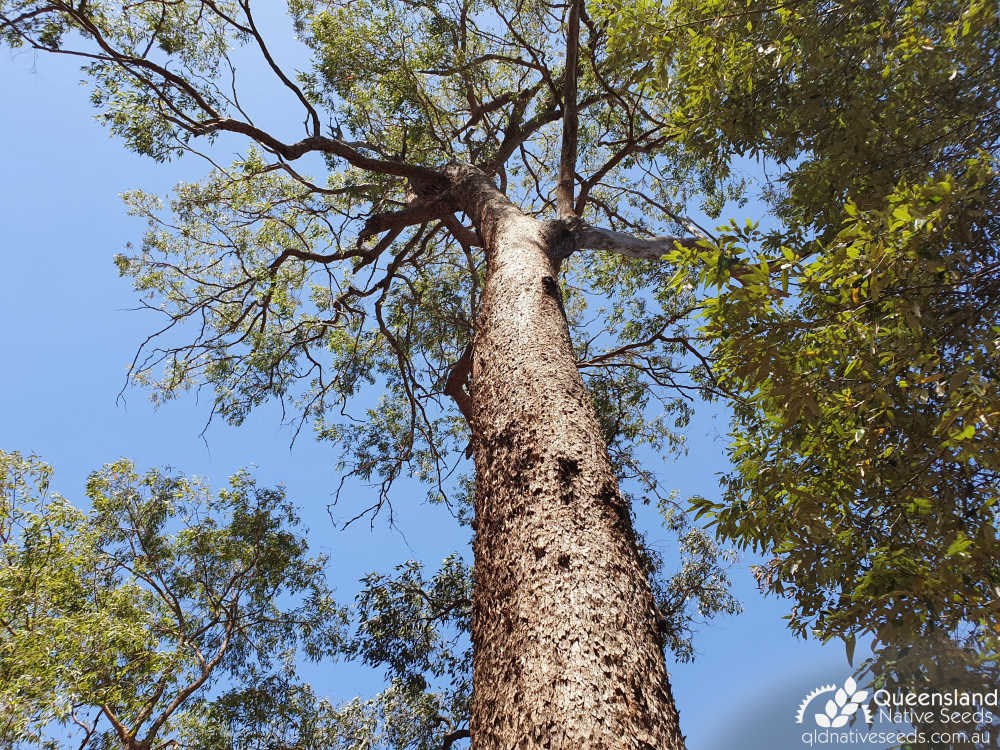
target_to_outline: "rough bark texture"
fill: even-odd
[[[539,222],[524,215],[484,178],[467,179],[457,197],[481,234],[488,259],[488,272],[473,350],[471,394],[477,484],[475,558],[476,585],[472,631],[474,647],[473,750],[523,748],[683,748],[648,583],[640,564],[627,504],[621,497],[591,401],[576,367],[556,281],[558,258],[565,256],[569,236],[560,222]]]

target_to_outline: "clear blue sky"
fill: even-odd
[[[154,411],[143,391],[128,390],[126,406],[115,403],[134,350],[156,321],[147,313],[128,311],[136,302],[127,280],[119,279],[111,258],[129,241],[139,240],[143,225],[127,217],[118,193],[138,186],[164,194],[176,181],[203,177],[207,167],[193,158],[162,166],[126,152],[96,122],[74,61],[0,51],[0,140],[6,147],[0,166],[0,226],[5,247],[0,300],[0,337],[3,353],[0,375],[0,448],[36,453],[56,467],[55,486],[70,499],[78,498],[88,471],[124,455],[143,468],[166,465],[205,476],[217,485],[239,467],[255,464],[264,483],[285,483],[310,527],[313,547],[331,552],[331,577],[342,599],[353,597],[359,576],[414,557],[434,568],[447,553],[461,548],[465,538],[443,510],[421,504],[421,490],[396,495],[395,505],[402,534],[381,521],[338,532],[325,514],[336,479],[333,449],[303,435],[292,449],[276,408],[261,408],[239,429],[216,423],[199,439],[208,411],[208,402],[185,397]],[[793,716],[803,694],[823,683],[842,682],[849,672],[841,644],[820,645],[794,639],[784,627],[785,602],[759,596],[748,569],[752,560],[743,559],[731,573],[746,613],[714,624],[696,634],[697,659],[691,664],[669,666],[690,750],[802,748]],[[689,455],[659,469],[665,484],[688,494],[717,495],[717,475],[725,469],[726,416],[703,409],[689,428]],[[333,664],[309,674],[319,691],[338,700],[376,692],[381,676],[353,665]],[[345,509],[365,502],[364,487],[347,492]],[[649,541],[666,545],[667,533],[647,530]]]

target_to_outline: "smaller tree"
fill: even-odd
[[[282,488],[260,488],[246,471],[232,476],[229,487],[214,494],[197,479],[155,471],[139,474],[128,460],[107,465],[90,477],[85,490],[91,509],[81,510],[48,489],[51,468],[35,458],[0,452],[0,744],[53,747],[55,734],[78,733],[79,748],[118,747],[134,750],[186,746],[232,747],[231,728],[219,717],[252,715],[250,698],[260,702],[268,692],[283,704],[288,720],[281,728],[284,747],[305,747],[309,728],[303,718],[324,718],[323,704],[293,677],[292,661],[299,656],[317,660],[337,650],[347,616],[335,603],[324,578],[325,558],[310,556],[295,513]],[[280,699],[279,693],[299,696],[299,702]]]

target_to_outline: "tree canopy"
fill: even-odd
[[[720,382],[736,394],[732,462],[721,502],[700,504],[724,537],[774,556],[759,573],[761,588],[793,599],[790,626],[798,633],[845,640],[849,656],[862,633],[874,636],[874,660],[863,665],[878,685],[982,687],[996,684],[998,648],[998,414],[997,341],[1000,325],[998,261],[997,148],[1000,143],[1000,81],[996,68],[1000,36],[996,3],[976,2],[855,2],[758,6],[729,2],[677,2],[662,10],[638,2],[611,22],[614,48],[635,42],[662,63],[649,78],[669,101],[686,146],[725,171],[737,155],[753,155],[774,164],[766,192],[780,225],[772,231],[732,225],[712,244],[674,256],[691,265],[697,282],[719,290],[707,302],[703,332],[715,343],[712,356]]]
[[[153,471],[140,475],[127,460],[110,464],[91,476],[85,489],[90,508],[80,509],[49,489],[51,468],[34,458],[0,452],[0,676],[0,739],[18,746],[59,746],[50,731],[55,724],[72,728],[81,747],[159,748],[171,746],[169,739],[197,744],[221,729],[212,719],[235,704],[245,705],[249,691],[265,696],[296,658],[324,659],[337,653],[344,636],[345,611],[336,605],[324,579],[325,558],[309,556],[294,510],[280,489],[259,488],[249,474],[238,474],[216,495],[196,479]]]
[[[238,424],[260,403],[277,397],[290,418],[340,447],[345,474],[379,487],[368,513],[385,508],[393,481],[412,475],[483,535],[468,510],[474,485],[464,472],[484,432],[469,428],[478,404],[470,382],[496,225],[507,213],[545,220],[547,242],[564,249],[544,257],[559,273],[542,277],[544,300],[557,300],[559,315],[545,322],[561,347],[566,326],[574,340],[560,371],[572,392],[582,372],[590,388],[580,416],[569,421],[589,434],[579,447],[598,464],[560,455],[566,434],[548,445],[561,472],[593,474],[578,486],[592,495],[590,529],[605,529],[609,539],[573,552],[620,555],[606,570],[624,576],[620,585],[591,574],[591,585],[617,586],[614,600],[642,635],[613,662],[640,658],[651,672],[641,689],[670,709],[638,717],[681,742],[661,656],[667,640],[689,657],[686,606],[701,591],[707,599],[703,615],[736,609],[725,591],[714,544],[692,531],[685,540],[697,562],[682,571],[684,594],[659,613],[649,587],[650,560],[637,543],[617,488],[601,488],[610,479],[633,480],[626,489],[653,502],[666,499],[652,470],[636,459],[639,445],[667,453],[677,449],[693,395],[712,384],[683,329],[694,297],[668,288],[658,259],[675,241],[655,231],[689,231],[681,208],[687,193],[699,191],[714,212],[728,192],[666,135],[664,113],[633,82],[633,67],[608,58],[603,30],[591,21],[585,7],[513,3],[290,3],[295,34],[311,57],[311,68],[295,73],[282,69],[249,2],[150,2],[133,3],[4,2],[0,7],[4,36],[11,45],[82,58],[98,115],[129,148],[160,161],[189,153],[209,158],[212,172],[201,182],[178,185],[168,205],[139,190],[127,196],[129,209],[150,222],[143,244],[118,256],[119,271],[132,279],[147,305],[165,316],[164,328],[144,344],[130,373],[162,399],[205,384],[213,390],[213,413]],[[299,134],[265,129],[239,92],[246,76],[266,76],[303,119]],[[212,143],[241,136],[243,152],[231,165],[216,159]],[[523,428],[525,481],[554,476],[531,468],[530,426]],[[565,553],[547,557],[553,585],[572,569]],[[576,612],[597,621],[611,611],[592,607]],[[525,372],[526,383],[544,383],[538,372]],[[600,254],[586,260],[571,256],[583,249]],[[496,643],[498,659],[515,652]],[[562,508],[576,507],[563,488]],[[480,571],[476,583],[498,582]]]
[[[735,0],[524,2],[485,0],[291,1],[288,10],[311,67],[294,73],[282,68],[247,0],[113,3],[0,0],[0,23],[8,44],[82,58],[99,118],[130,148],[160,161],[189,153],[209,157],[212,171],[203,181],[179,185],[168,204],[140,190],[127,195],[129,210],[150,222],[142,244],[118,256],[118,267],[166,322],[134,361],[131,375],[162,399],[207,384],[215,413],[237,425],[262,401],[280,399],[290,420],[339,446],[345,472],[378,487],[370,513],[387,506],[393,481],[411,474],[475,528],[468,462],[477,444],[471,380],[485,288],[501,215],[516,211],[544,222],[547,259],[557,272],[544,292],[557,302],[616,474],[631,496],[667,502],[654,471],[637,457],[643,445],[667,454],[679,445],[694,394],[727,399],[734,411],[732,462],[720,499],[695,499],[696,514],[709,517],[722,538],[772,557],[758,572],[762,589],[790,597],[795,632],[845,640],[850,656],[860,634],[874,635],[874,660],[864,665],[878,685],[995,683],[997,648],[997,374],[1000,290],[997,253],[998,38],[997,5],[989,0],[757,4]],[[763,191],[778,223],[766,232],[751,220],[708,232],[686,216],[693,199],[713,218],[743,192],[732,166],[738,157],[757,158],[768,170]],[[399,665],[421,663],[421,675],[461,658],[425,631],[422,657],[385,638],[355,642],[363,659],[387,659],[401,686],[421,682]],[[303,121],[299,131],[267,129],[239,96],[241,76],[267,74]],[[221,164],[210,144],[239,137],[251,143],[232,164]],[[406,568],[381,591],[426,590],[419,570]],[[580,465],[560,458],[546,475],[569,485]],[[461,629],[462,615],[448,610],[430,615]]]
[[[215,389],[215,413],[237,424],[259,403],[275,396],[288,404],[288,414],[342,447],[346,468],[387,488],[403,471],[425,479],[438,499],[469,441],[460,413],[445,387],[472,336],[484,269],[477,233],[446,211],[443,199],[417,195],[449,163],[469,163],[496,180],[504,192],[530,215],[543,215],[555,207],[565,70],[565,8],[517,3],[291,3],[297,35],[312,55],[313,68],[296,74],[280,70],[246,2],[135,3],[131,4],[10,2],[1,7],[6,38],[12,45],[83,56],[99,117],[133,150],[163,160],[194,150],[198,142],[240,133],[259,143],[231,165],[216,163],[206,181],[178,186],[169,205],[139,190],[127,196],[130,211],[151,221],[142,246],[118,256],[118,267],[165,317],[168,330],[147,343],[132,372],[164,399],[201,382]],[[579,361],[624,474],[650,479],[633,456],[636,443],[673,450],[690,410],[687,395],[708,384],[681,325],[695,304],[691,295],[668,290],[660,264],[590,255],[564,261],[561,282]],[[637,63],[608,58],[605,31],[584,13],[575,91],[577,116],[574,215],[609,227],[583,226],[578,243],[656,260],[672,242],[642,240],[653,231],[687,231],[684,203],[697,194],[713,214],[737,186],[718,182],[673,138],[667,111],[634,82]],[[233,62],[255,50],[305,119],[303,137],[285,141],[257,127],[240,105],[237,86],[252,65]],[[341,414],[372,384],[384,389],[384,402],[352,420]],[[324,173],[314,181],[294,161],[301,160]]]

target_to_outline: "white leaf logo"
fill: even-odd
[[[812,700],[823,693],[833,693],[833,697],[827,700],[822,713],[815,713],[814,718],[817,725],[823,728],[840,728],[846,726],[859,709],[863,709],[866,722],[872,722],[868,709],[862,705],[867,700],[869,693],[865,690],[859,690],[856,681],[849,676],[841,689],[833,685],[824,685],[808,694],[800,705],[796,718],[796,722],[801,724],[805,710]]]
[[[832,700],[828,700],[825,707],[825,711],[827,716],[832,719],[839,713],[839,709],[836,703]]]

